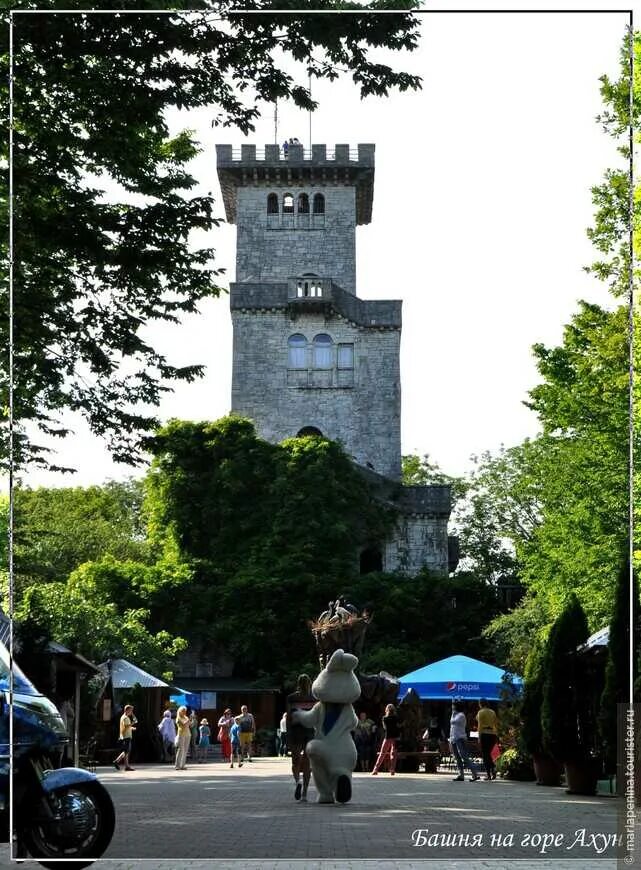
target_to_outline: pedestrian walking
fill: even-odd
[[[389,758],[389,769],[390,775],[395,775],[395,771],[397,760],[397,742],[400,735],[399,723],[394,705],[388,704],[385,709],[385,715],[382,720],[384,737],[376,762],[372,771],[372,775],[377,775],[379,770],[384,762]]]
[[[301,674],[298,678],[295,692],[291,693],[286,699],[287,731],[292,763],[292,774],[295,781],[295,789],[294,796],[296,800],[307,801],[307,794],[311,776],[311,766],[306,751],[307,744],[314,736],[314,730],[295,722],[292,714],[296,711],[309,711],[315,706],[316,700],[311,693],[311,678],[306,674]]]
[[[194,761],[196,757],[196,749],[198,742],[199,730],[199,725],[197,716],[195,710],[191,710],[189,717],[190,738],[189,749],[189,754]]]
[[[158,727],[161,736],[163,761],[172,762],[175,751],[176,727],[171,715],[171,711],[167,708],[164,712]]]
[[[116,769],[120,771],[120,764],[124,761],[124,770],[129,771],[134,770],[129,765],[133,734],[135,727],[134,709],[132,705],[126,705],[120,718],[119,723],[119,738],[122,749],[120,753],[114,761],[113,764]]]
[[[361,772],[369,772],[372,758],[375,729],[374,722],[368,718],[366,713],[363,710],[359,715],[359,720],[353,735],[357,751],[358,761]]]
[[[282,716],[279,724],[278,733],[279,744],[278,751],[279,756],[283,757],[287,755],[287,715],[285,710]]]
[[[472,774],[470,781],[474,781],[479,780],[475,765],[471,762],[468,751],[467,744],[467,725],[465,713],[461,709],[459,704],[453,701],[452,708],[452,713],[450,723],[450,743],[452,751],[457,763],[459,774],[453,781],[464,781],[464,769],[466,765]]]
[[[239,768],[243,766],[240,725],[234,720],[229,730],[231,752],[230,757],[230,768],[234,768],[234,758],[236,758]]]
[[[252,754],[252,743],[254,739],[256,730],[255,720],[252,714],[248,710],[247,705],[241,705],[241,714],[234,719],[239,726],[241,747],[243,756],[248,762],[252,761],[251,752]]]
[[[217,737],[221,745],[221,749],[223,757],[226,761],[231,761],[231,752],[230,729],[234,722],[234,718],[231,709],[227,708],[219,719],[218,724],[219,729]]]
[[[199,729],[198,752],[198,762],[201,763],[207,757],[208,749],[210,745],[210,737],[211,733],[207,719],[203,718],[200,722]]]
[[[477,716],[477,722],[481,752],[486,774],[486,780],[488,781],[496,779],[496,766],[492,756],[494,748],[498,741],[497,730],[498,719],[495,711],[489,707],[485,699],[479,700],[479,708]]]
[[[186,769],[186,761],[191,739],[190,719],[187,713],[187,709],[184,705],[177,709],[176,722],[177,733],[176,740],[175,767],[178,771]]]

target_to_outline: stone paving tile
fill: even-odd
[[[114,798],[119,819],[114,840],[98,869],[158,868],[196,870],[203,868],[265,870],[412,870],[422,868],[452,870],[503,870],[513,866],[521,870],[553,868],[606,870],[615,866],[612,846],[597,861],[594,843],[578,844],[569,851],[564,847],[575,840],[575,830],[608,835],[615,833],[619,800],[612,798],[569,797],[562,789],[540,788],[531,783],[453,783],[450,775],[354,775],[354,798],[350,804],[329,806],[294,802],[288,759],[259,759],[234,771],[219,763],[196,765],[180,774],[164,765],[141,766],[132,774],[101,768],[98,774]],[[474,847],[412,846],[412,831],[428,828],[428,834],[460,834],[481,835],[483,843]],[[538,849],[521,846],[524,834],[564,834],[564,844],[542,857]],[[513,847],[490,846],[491,835],[514,833]]]

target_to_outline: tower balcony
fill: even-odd
[[[288,306],[290,310],[299,312],[306,311],[327,311],[332,305],[332,281],[314,276],[302,276],[288,279]]]

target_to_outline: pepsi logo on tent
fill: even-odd
[[[480,685],[477,683],[467,683],[447,682],[446,687],[448,692],[453,692],[457,691],[462,692],[478,692],[480,689]]]

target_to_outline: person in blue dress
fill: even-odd
[[[206,760],[207,755],[210,744],[210,734],[211,734],[207,719],[203,718],[200,723],[199,728],[198,757],[198,762],[200,763],[204,760]]]

